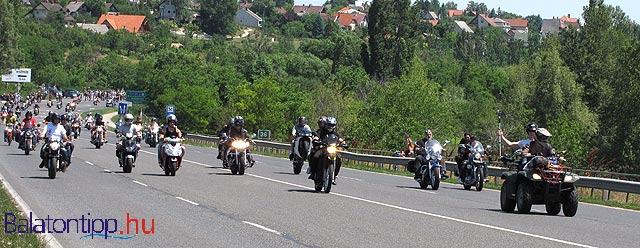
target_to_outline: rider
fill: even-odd
[[[431,130],[427,129],[424,133],[424,138],[416,142],[416,146],[420,147],[421,148],[425,148],[428,143],[428,142],[432,140],[433,134]],[[424,157],[426,154],[426,149],[417,149],[415,162],[416,166],[419,167],[425,159]],[[445,166],[442,166],[441,175],[442,173],[441,178],[445,179],[448,178]],[[416,170],[414,179],[415,178],[419,178],[419,170]],[[443,147],[443,151],[445,150]]]
[[[324,116],[319,119],[319,126],[323,126],[322,127],[314,138],[314,140],[324,141],[330,134],[333,134],[340,137],[336,129],[337,123],[337,119],[333,117],[329,117],[323,118]],[[312,150],[309,160],[309,165],[311,172],[309,179],[315,179],[315,173],[319,173],[321,159],[327,157],[327,154],[325,154],[325,149],[322,149],[314,144]],[[336,166],[334,175],[336,179],[341,167],[341,160],[339,156],[336,160]],[[339,143],[344,143],[344,139],[339,138]],[[335,179],[332,183],[335,184]]]
[[[66,131],[64,127],[60,125],[60,117],[57,113],[53,113],[48,117],[52,121],[48,123],[41,134],[41,138],[44,138],[49,141],[56,141],[63,142],[68,140],[68,136],[66,135]],[[45,142],[41,150],[40,156],[42,160],[41,164],[38,166],[43,169],[46,165],[45,153],[44,155],[45,148],[48,144],[48,142]],[[65,172],[68,164],[69,158],[69,154],[66,149],[62,149],[63,157],[63,163],[66,163],[67,165],[64,166],[63,172]]]
[[[223,165],[227,163],[226,157],[232,142],[236,139],[246,139],[253,144],[251,137],[246,129],[244,129],[244,120],[242,116],[236,116],[234,119],[234,123],[233,128],[229,129],[228,137],[223,144],[224,153],[223,161]],[[255,162],[252,155],[250,155],[249,158],[250,163],[249,167],[253,166]],[[248,148],[246,153],[250,154],[250,153]]]
[[[142,134],[144,127],[142,120],[143,119],[139,116],[135,119],[137,120],[133,123],[137,130],[137,136],[138,142],[140,142],[140,138],[142,135]],[[125,117],[125,121],[126,123],[126,119]]]
[[[73,136],[72,134],[73,130],[71,124],[71,120],[72,122],[73,118],[72,114],[68,114],[66,115],[61,115],[61,121],[60,125],[61,125],[65,128],[66,132],[66,136],[68,137],[69,142],[66,143],[65,147],[67,148],[68,154],[68,163],[67,167],[70,165],[71,161],[71,157],[74,150],[75,146],[72,142],[73,140]]]
[[[34,130],[37,126],[37,122],[35,118],[33,118],[33,113],[32,115],[31,111],[27,111],[25,115],[25,117],[22,121],[20,125],[20,130],[22,130],[19,143],[19,148],[21,148],[23,142],[25,131],[30,130]],[[34,143],[37,143],[38,141],[37,137],[34,137]]]
[[[307,120],[305,116],[302,116],[298,117],[297,122],[292,129],[291,133],[292,137],[291,146],[291,152],[289,156],[289,160],[293,161],[294,155],[294,149],[295,141],[298,136],[303,134],[305,129],[310,131],[311,129],[307,124]]]
[[[531,142],[535,140],[536,136],[536,132],[538,128],[536,124],[532,122],[525,126],[525,129],[529,137],[528,139],[521,140],[517,142],[512,142],[507,139],[503,134],[503,131],[501,130],[498,131],[498,134],[502,139],[509,147],[518,148],[522,149]]]
[[[225,143],[229,133],[232,128],[233,128],[234,124],[234,118],[230,118],[227,123],[219,132],[220,142],[219,140],[218,147],[218,152],[217,159],[220,159],[224,161],[226,160],[222,158],[223,144],[224,143]],[[224,166],[226,166],[226,163],[223,163]]]
[[[105,123],[101,114],[100,113],[96,113],[95,115],[95,119],[93,125],[91,133],[91,137],[93,137],[95,134],[96,130],[98,126],[105,126]],[[107,129],[105,128],[103,128],[103,139],[106,144],[107,141]]]
[[[405,146],[404,146],[402,151],[401,152],[401,156],[404,157],[410,157],[414,155],[414,151],[415,145],[412,140],[409,134],[405,132],[404,139]]]
[[[463,169],[464,161],[466,161],[469,157],[469,150],[467,146],[471,141],[471,135],[469,132],[465,132],[463,137],[460,141],[458,145],[458,154],[455,158],[455,159],[457,166],[457,170],[455,171],[455,175],[458,176],[458,180],[461,184],[461,178],[463,178]]]
[[[555,151],[552,146],[548,142],[548,138],[552,136],[548,130],[544,128],[538,128],[536,132],[536,139],[526,146],[523,150],[523,155],[526,157],[535,156],[530,164],[534,167],[541,167],[548,163],[546,157],[555,155]],[[524,168],[528,168],[529,164],[527,164]]]
[[[167,116],[166,122],[167,120],[167,125],[162,128],[159,133],[159,141],[162,142],[158,146],[158,162],[160,167],[163,168],[163,162],[166,158],[166,154],[164,152],[164,138],[175,137],[182,138],[182,132],[178,129],[177,124],[177,117],[172,114]],[[182,146],[182,157],[185,153],[185,148],[186,147]]]
[[[124,124],[119,126],[116,132],[117,137],[119,137],[123,135],[132,134],[134,138],[135,137],[138,137],[138,132],[140,131],[137,126],[133,122],[133,115],[131,114],[125,114],[125,122]],[[121,156],[120,155],[123,148],[122,145],[122,140],[121,140],[116,143],[116,157],[120,160]],[[122,167],[123,161],[118,161],[120,162],[120,166]]]
[[[8,116],[5,124],[6,124],[7,128],[9,126],[13,126],[17,124],[17,118],[15,114],[14,114],[12,110],[9,110]],[[7,135],[8,135],[5,131],[4,133],[4,141],[7,142]]]
[[[90,111],[89,115],[88,113],[85,119],[85,125],[87,128],[91,128],[93,125],[94,120],[93,115]]]

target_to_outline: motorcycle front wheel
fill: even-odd
[[[131,158],[127,158],[123,166],[123,172],[126,173],[131,173],[133,164],[133,159]]]
[[[48,162],[48,175],[50,179],[55,179],[56,175],[58,160],[57,158],[50,158]]]

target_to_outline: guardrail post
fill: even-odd
[[[495,184],[500,184],[500,177],[496,176],[494,176],[494,180]]]
[[[631,193],[626,193],[626,201],[624,202],[628,203],[629,201],[629,194]]]
[[[610,191],[608,190],[603,189],[602,192],[602,200],[607,201],[609,200]]]

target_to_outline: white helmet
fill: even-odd
[[[132,114],[126,114],[125,117],[125,121],[127,124],[131,124],[132,123],[134,118]]]

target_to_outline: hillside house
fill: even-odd
[[[262,18],[247,8],[239,8],[236,13],[236,21],[239,25],[248,27],[257,28],[261,28],[262,26]]]
[[[484,14],[479,14],[469,23],[474,26],[481,30],[488,27],[499,27],[493,20]]]
[[[65,8],[65,12],[67,16],[70,16],[74,18],[81,14],[86,14],[91,15],[91,10],[88,5],[84,2],[75,1],[71,1]]]
[[[35,19],[43,19],[47,18],[50,14],[56,11],[59,11],[64,13],[64,9],[60,4],[54,3],[43,2],[33,7],[27,14],[27,15],[32,17]]]
[[[175,20],[177,13],[176,14],[177,9],[175,5],[173,4],[171,0],[164,0],[159,6],[159,18],[166,20],[168,20],[175,21]]]
[[[102,14],[97,23],[106,25],[110,29],[123,29],[128,31],[132,33],[140,33],[151,32],[151,28],[145,16],[133,15],[120,15],[122,14],[114,15],[110,15]]]

